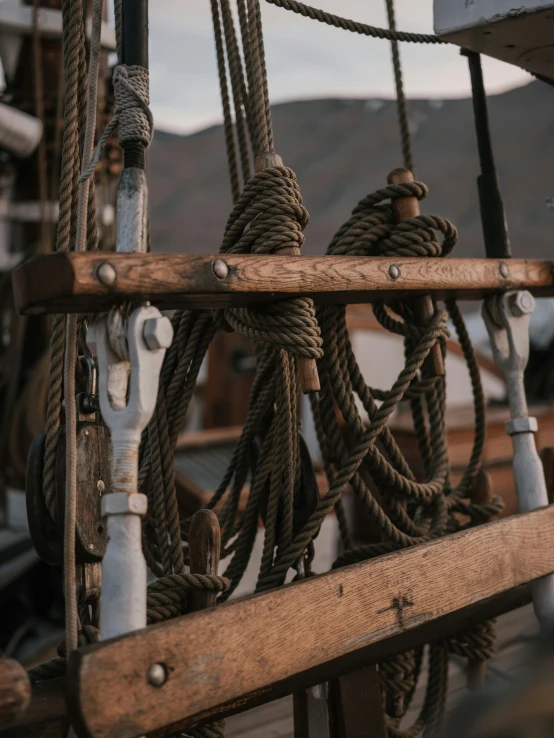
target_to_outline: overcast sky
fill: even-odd
[[[318,97],[390,97],[394,94],[389,43],[338,30],[269,5],[261,0],[271,101],[275,102]],[[178,132],[191,132],[220,120],[220,104],[209,0],[156,0],[150,4],[151,44],[151,86],[152,106],[158,128]],[[463,97],[469,94],[467,67],[457,48],[401,44],[407,95],[428,98]],[[332,12],[374,25],[386,26],[385,0],[310,0],[312,4]],[[396,0],[398,27],[403,30],[429,32],[433,31],[432,0]],[[496,92],[529,82],[529,76],[519,69],[495,60],[484,58],[484,69],[488,92]]]

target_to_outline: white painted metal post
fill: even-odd
[[[108,544],[102,564],[102,585],[100,605],[100,629],[102,638],[111,638],[146,626],[146,565],[142,550],[142,535],[141,518],[147,511],[147,497],[138,492],[138,458],[141,435],[154,412],[158,391],[159,376],[166,349],[171,343],[173,332],[170,322],[155,307],[138,307],[129,317],[127,331],[128,359],[116,354],[111,345],[107,318],[94,326],[89,337],[89,345],[98,358],[100,407],[103,418],[111,431],[113,460],[112,477],[113,493],[103,496],[103,513],[107,519]]]
[[[511,419],[506,423],[506,431],[511,436],[514,454],[513,461],[513,473],[520,511],[525,512],[546,506],[549,502],[543,467],[536,449],[534,434],[538,428],[536,418],[529,417],[524,385],[524,373],[529,355],[529,321],[535,305],[534,297],[527,290],[490,297],[484,304],[483,315],[490,338],[495,362],[505,375]],[[554,622],[554,574],[532,582],[533,603],[536,615],[542,626]]]

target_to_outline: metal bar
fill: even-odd
[[[467,57],[471,80],[475,127],[480,161],[481,173],[477,179],[483,232],[486,253],[489,258],[509,258],[511,253],[507,222],[495,164],[488,115],[487,100],[482,70],[480,54],[463,49],[461,53]]]

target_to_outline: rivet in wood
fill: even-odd
[[[396,265],[394,264],[390,266],[389,271],[389,276],[394,280],[398,279],[401,275],[400,268]]]
[[[105,483],[102,481],[104,480],[98,480],[97,485],[97,489],[100,495],[102,495],[105,491]]]
[[[229,272],[228,265],[222,259],[217,259],[213,265],[213,271],[216,277],[220,279],[223,279],[227,277]]]
[[[111,286],[116,283],[117,277],[117,273],[115,269],[112,265],[107,262],[104,262],[98,267],[97,272],[97,277],[100,282],[107,286]]]
[[[502,262],[499,266],[499,270],[500,274],[503,278],[508,278],[509,274],[509,270],[507,265],[506,264]]]
[[[167,679],[167,673],[165,668],[162,664],[156,663],[150,666],[148,670],[147,676],[149,684],[155,687],[160,687],[164,684]]]

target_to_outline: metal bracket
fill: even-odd
[[[87,341],[91,350],[98,358],[99,380],[99,398],[101,413],[111,432],[113,453],[112,476],[113,494],[103,498],[103,511],[107,519],[108,543],[102,566],[102,593],[100,607],[100,625],[102,638],[114,637],[146,626],[146,565],[142,549],[141,517],[147,510],[146,497],[138,492],[138,455],[141,436],[155,409],[158,391],[159,376],[166,350],[173,337],[172,325],[155,307],[143,306],[133,311],[125,324],[118,326],[117,334],[110,339],[110,316],[90,327]],[[114,350],[112,342],[117,344],[118,354]]]
[[[511,436],[514,454],[513,459],[513,473],[519,507],[522,513],[549,505],[543,467],[536,449],[534,434],[537,429],[537,419],[529,417],[524,384],[524,373],[529,356],[529,321],[535,305],[534,297],[527,291],[517,291],[489,297],[483,305],[483,317],[489,334],[494,360],[505,376],[511,418],[506,424],[506,431]],[[532,582],[533,599],[535,612],[542,625],[554,621],[554,574]]]

